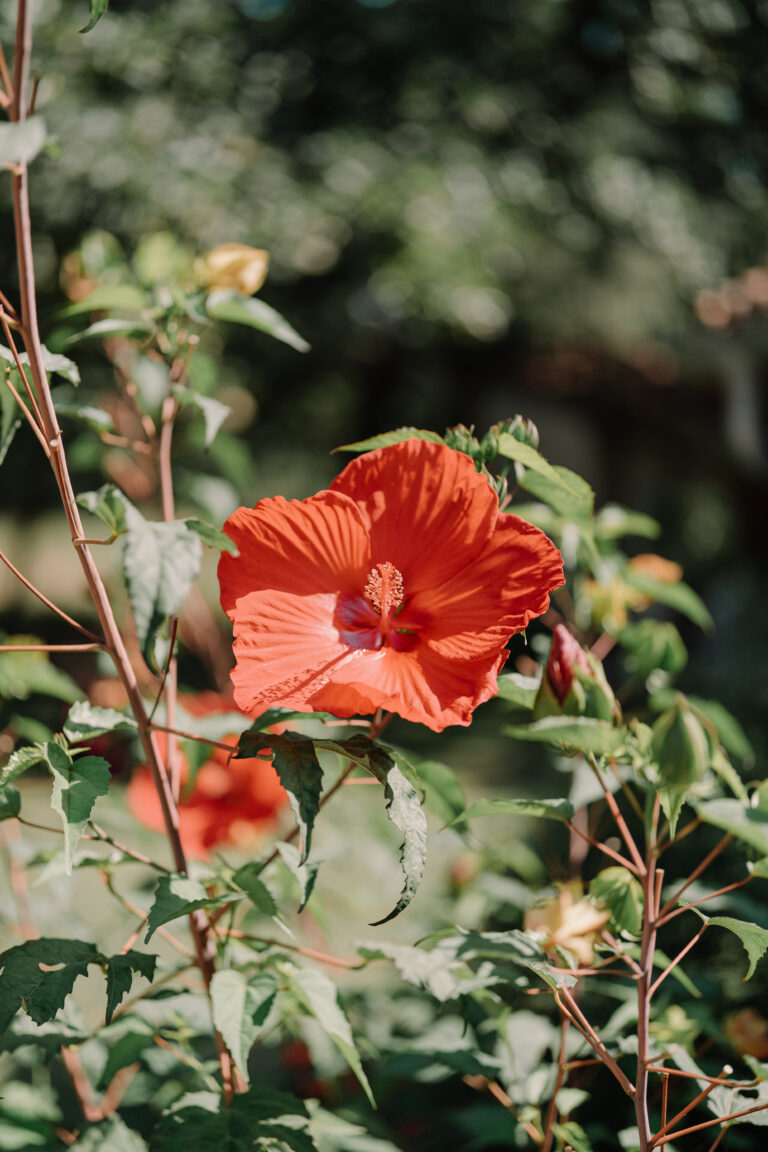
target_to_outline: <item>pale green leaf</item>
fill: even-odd
[[[95,800],[108,792],[110,779],[110,768],[108,762],[101,757],[87,756],[75,759],[57,743],[51,741],[45,745],[46,759],[53,778],[51,805],[63,824],[65,864],[67,874],[71,873],[74,852],[90,816]]]
[[[283,862],[298,882],[300,894],[299,912],[304,909],[313,891],[320,863],[318,860],[308,861],[302,863],[299,851],[294,845],[287,842],[278,842],[276,847]]]
[[[245,893],[258,911],[266,916],[273,917],[277,915],[278,909],[272,894],[260,876],[261,867],[256,861],[247,863],[236,871],[232,878],[233,882],[241,891]]]
[[[749,963],[747,973],[743,980],[749,980],[754,973],[757,964],[768,948],[768,930],[755,924],[730,917],[717,916],[708,919],[708,927],[715,926],[720,926],[735,934],[741,941],[747,954]]]
[[[77,503],[104,523],[110,531],[111,535],[115,537],[127,531],[126,515],[127,499],[115,485],[107,483],[97,490],[80,494],[77,498]]]
[[[19,815],[21,808],[21,796],[18,790],[11,784],[0,785],[0,821],[14,818]]]
[[[761,809],[748,807],[741,801],[735,798],[727,798],[695,803],[696,812],[704,822],[723,829],[764,855],[768,855],[768,812]]]
[[[286,962],[279,965],[280,971],[286,976],[292,993],[309,1015],[315,1018],[342,1054],[360,1083],[373,1107],[375,1103],[354,1042],[349,1022],[339,1002],[336,986],[326,975],[314,969],[300,969]]]
[[[403,833],[400,860],[404,876],[404,883],[396,905],[389,914],[375,922],[374,926],[382,924],[397,916],[411,901],[421,881],[426,863],[426,848],[427,826],[419,795],[397,766],[393,764],[385,770],[372,759],[371,771],[385,784],[385,796],[387,804],[387,815],[396,828]]]
[[[509,673],[499,676],[497,690],[498,697],[524,708],[529,709],[533,708],[541,682],[539,677],[527,676],[517,673]]]
[[[606,722],[585,717],[550,716],[526,726],[522,725],[504,728],[504,733],[515,738],[530,741],[548,743],[575,749],[581,752],[599,755],[612,755],[624,744],[626,736],[624,729],[612,726]]]
[[[701,627],[704,631],[711,631],[715,626],[710,614],[703,601],[689,586],[682,582],[670,583],[655,579],[635,570],[628,565],[621,574],[624,582],[653,601],[671,607]]]
[[[485,816],[512,815],[566,821],[574,816],[574,806],[566,799],[522,799],[490,798],[477,801],[464,811],[453,823],[462,823],[466,820]]]
[[[561,474],[564,470],[557,470],[532,446],[517,439],[509,433],[502,433],[499,438],[498,445],[499,454],[506,457],[543,476],[551,485],[564,491],[574,497],[578,497],[579,493],[572,486],[566,477]]]
[[[520,481],[520,486],[553,509],[559,516],[575,524],[588,533],[592,533],[593,521],[594,493],[589,485],[577,474],[561,466],[555,466],[553,470],[557,476],[557,483],[547,475],[528,469]]]
[[[278,990],[277,981],[272,973],[262,972],[248,978],[239,970],[218,970],[214,975],[211,984],[211,995],[214,1024],[228,1048],[235,1063],[247,1080],[248,1076],[247,1067],[248,1054],[268,1016]]]
[[[98,287],[87,296],[66,307],[59,315],[65,318],[83,314],[103,311],[140,312],[148,305],[148,299],[143,290],[132,284],[106,284]]]
[[[212,397],[201,394],[190,388],[177,385],[173,387],[173,393],[177,398],[181,407],[192,407],[197,409],[203,417],[205,432],[205,446],[209,447],[219,430],[231,411],[229,407]]]
[[[149,1147],[141,1135],[127,1126],[117,1113],[100,1123],[87,1127],[75,1144],[70,1146],[70,1152],[149,1152]]]
[[[158,927],[200,909],[214,907],[222,903],[229,902],[237,898],[233,893],[217,897],[210,897],[201,883],[181,874],[165,874],[159,881],[155,890],[155,897],[147,918],[147,932],[145,938],[147,944]]]
[[[233,540],[223,532],[196,518],[186,518],[184,522],[188,528],[197,534],[205,547],[232,554],[237,554],[237,547]]]
[[[86,701],[77,701],[70,709],[64,724],[63,731],[68,740],[73,743],[91,740],[106,733],[118,730],[133,731],[137,729],[137,723],[133,716],[114,709],[95,706]]]
[[[282,315],[262,300],[251,297],[245,297],[235,291],[223,290],[209,294],[205,304],[208,315],[214,319],[242,324],[255,328],[292,347],[299,352],[309,352],[310,346],[295,330]]]
[[[610,928],[614,933],[625,931],[634,936],[640,935],[642,929],[644,900],[642,887],[637,880],[625,867],[613,866],[601,870],[590,882],[589,893],[592,898],[610,910],[611,914]]]

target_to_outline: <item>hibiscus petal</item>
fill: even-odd
[[[236,703],[241,710],[254,716],[274,704],[311,712],[315,706],[310,700],[327,682],[340,661],[351,658],[352,652],[341,640],[333,622],[336,598],[334,593],[317,593],[306,597],[283,591],[256,591],[241,597],[233,614],[235,633],[234,650],[237,663],[232,675]]]
[[[514,634],[525,628],[530,620],[546,611],[551,592],[564,584],[562,560],[560,553],[543,532],[517,517],[509,514],[498,514],[496,527],[491,539],[480,554],[440,587],[422,593],[414,599],[408,610],[422,612],[429,622],[419,633],[433,651],[448,659],[475,659],[499,649]],[[402,615],[403,626],[407,626],[408,615],[405,611]]]
[[[403,576],[406,596],[443,583],[481,551],[493,531],[498,511],[497,499],[486,479],[477,473],[469,457],[444,445],[415,439],[367,453],[351,462],[332,484],[331,491],[343,493],[355,500],[365,511],[371,523],[371,554],[373,563],[391,562]]]
[[[348,496],[327,491],[303,501],[288,501],[279,496],[262,500],[252,509],[241,507],[225,522],[224,531],[238,546],[239,556],[223,554],[219,564],[222,607],[232,619],[239,600],[252,591],[275,588],[301,596],[321,592],[353,592],[361,589],[371,566],[367,524],[360,509]]]
[[[478,661],[449,661],[435,655],[422,646],[406,653],[387,648],[356,653],[354,659],[340,664],[333,669],[328,682],[313,698],[313,707],[345,716],[370,714],[380,708],[394,712],[408,721],[421,723],[438,732],[450,724],[469,725],[474,708],[495,694],[498,672],[507,657],[506,651]]]

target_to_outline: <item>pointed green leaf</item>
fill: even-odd
[[[237,554],[237,546],[229,536],[201,520],[194,518],[186,518],[184,522],[188,528],[197,534],[205,547],[227,552],[231,554]]]
[[[256,755],[261,749],[271,748],[273,756],[273,764],[283,786],[287,791],[291,807],[300,829],[301,863],[305,862],[309,853],[313,826],[319,807],[323,775],[312,739],[289,731],[279,735],[261,732],[244,732],[239,739],[236,758],[247,758]]]
[[[87,701],[77,701],[70,709],[63,728],[64,734],[70,742],[88,741],[109,732],[120,730],[133,731],[137,729],[137,723],[133,716],[113,709],[94,706]]]
[[[57,743],[50,742],[45,745],[47,762],[53,778],[51,805],[62,821],[64,836],[65,865],[67,874],[71,873],[74,852],[90,816],[95,800],[108,792],[110,780],[110,765],[101,757],[87,756],[75,759]]]
[[[406,441],[412,438],[423,440],[434,443],[444,443],[443,438],[434,432],[407,426],[356,442],[339,446],[333,452],[366,452],[371,450],[389,446]]]
[[[115,485],[107,483],[97,490],[80,494],[77,498],[77,503],[104,523],[109,529],[113,538],[127,531],[126,514],[127,499]]]
[[[558,515],[591,533],[593,526],[594,493],[589,485],[580,476],[566,468],[556,465],[553,469],[557,477],[556,481],[538,471],[527,469],[520,481],[520,486],[553,509]]]
[[[602,506],[596,518],[595,531],[597,537],[601,540],[615,540],[621,537],[630,535],[648,538],[658,538],[661,533],[661,527],[659,523],[648,515],[631,510],[617,504],[610,503]]]
[[[499,454],[506,457],[543,476],[551,485],[564,491],[577,498],[579,494],[560,472],[565,470],[555,470],[539,452],[529,444],[522,442],[509,433],[503,433],[499,436],[498,449]]]
[[[420,761],[414,766],[395,752],[395,758],[403,773],[413,786],[424,793],[424,807],[433,812],[447,825],[459,818],[466,807],[466,800],[463,787],[455,773],[449,766],[437,761]]]
[[[569,1121],[565,1123],[557,1123],[553,1125],[553,1132],[558,1140],[558,1147],[566,1147],[574,1152],[593,1152],[593,1147],[584,1129],[577,1122]]]
[[[566,799],[522,799],[492,798],[475,802],[452,823],[462,823],[466,820],[489,815],[518,815],[562,821],[570,820],[574,814],[574,806]]]
[[[154,933],[160,926],[200,909],[213,907],[237,899],[232,893],[217,897],[211,897],[201,883],[181,874],[166,874],[159,881],[155,890],[155,898],[147,918],[147,931],[144,943],[148,943]]]
[[[634,588],[653,601],[673,608],[701,627],[705,631],[711,631],[714,627],[714,622],[706,606],[699,596],[684,582],[668,583],[652,578],[627,566],[621,575],[624,582]]]
[[[128,952],[115,955],[106,960],[107,993],[106,1023],[109,1024],[113,1014],[125,995],[130,991],[134,974],[139,975],[151,982],[154,976],[157,959],[155,955],[129,950]]]
[[[94,945],[76,940],[48,938],[27,941],[0,954],[0,1036],[5,1032],[19,1008],[24,1007],[34,1022],[40,1024],[52,1019],[63,1005],[78,976],[86,974],[89,963],[100,962],[104,959]]]
[[[508,673],[498,677],[497,696],[502,699],[527,709],[533,708],[541,682],[539,677],[525,676],[518,673]]]
[[[289,963],[285,962],[278,965],[280,972],[287,978],[290,990],[309,1015],[315,1018],[342,1054],[357,1078],[374,1108],[375,1104],[369,1083],[362,1066],[354,1041],[349,1022],[339,1002],[337,989],[334,983],[322,973],[313,969],[300,969]]]
[[[87,25],[78,31],[82,34],[89,32],[96,24],[103,14],[107,11],[109,0],[90,0],[90,19]]]
[[[23,120],[0,123],[0,164],[5,165],[20,163],[29,163],[44,147],[47,136],[46,124],[40,116],[32,116]]]
[[[188,1152],[191,1148],[201,1152],[319,1152],[307,1130],[307,1112],[302,1102],[270,1086],[251,1088],[248,1093],[236,1095],[230,1104],[222,1102],[218,1111],[214,1111],[216,1097],[210,1103],[183,1105],[165,1113],[153,1135],[152,1152]]]
[[[133,1152],[149,1152],[149,1147],[140,1134],[129,1128],[116,1113],[96,1125],[88,1126],[75,1144],[70,1146],[72,1152]]]
[[[129,319],[108,317],[94,322],[82,331],[74,334],[65,341],[68,346],[94,338],[105,339],[116,336],[134,336],[146,334],[151,331],[151,323],[139,317]]]
[[[49,375],[59,375],[76,387],[80,384],[80,374],[78,366],[69,358],[62,354],[51,352],[46,346],[42,344],[42,359],[44,368]],[[9,348],[0,344],[0,358],[13,367],[14,372],[17,372],[15,357]],[[25,351],[19,354],[20,363],[26,367],[29,363],[29,356]]]
[[[275,917],[278,913],[277,905],[272,894],[260,876],[262,865],[256,862],[249,862],[236,871],[232,879],[234,884],[247,895],[257,910],[266,916]]]
[[[729,917],[716,916],[708,919],[708,926],[720,926],[735,934],[741,941],[747,954],[749,963],[747,973],[743,980],[749,980],[754,973],[757,964],[768,948],[768,930],[753,923],[744,921]]]
[[[146,660],[151,664],[154,639],[167,617],[178,612],[200,569],[202,554],[201,538],[182,521],[162,522],[147,521],[135,507],[126,501],[125,516],[127,531],[123,538],[122,559],[123,571],[140,644]]]
[[[26,746],[13,752],[6,763],[0,771],[0,786],[5,786],[29,768],[41,762],[46,762],[46,753],[43,745],[36,745],[32,746]]]
[[[599,755],[612,755],[624,744],[626,733],[622,728],[615,727],[605,722],[585,717],[550,716],[525,726],[506,726],[503,733],[518,739],[562,745],[576,749],[581,752]]]
[[[25,700],[32,694],[38,693],[68,702],[80,699],[83,693],[69,675],[51,663],[47,653],[38,651],[0,651],[0,697]],[[9,638],[9,642],[20,643],[37,643],[37,637],[14,636]]]
[[[117,311],[138,313],[147,307],[148,299],[143,290],[132,284],[105,284],[99,286],[87,296],[66,307],[59,314],[63,319],[87,313]]]
[[[248,1076],[247,1065],[248,1055],[268,1015],[277,995],[278,985],[274,975],[268,972],[259,973],[247,979],[242,972],[230,969],[217,971],[214,975],[211,984],[211,995],[214,1024],[227,1046],[235,1063],[247,1080]]]
[[[620,866],[612,866],[602,870],[590,881],[589,892],[591,897],[609,909],[611,913],[610,927],[614,933],[625,931],[632,935],[639,935],[642,930],[643,908],[643,890],[636,878],[625,868]]]
[[[750,808],[737,798],[728,798],[701,802],[694,805],[697,813],[702,820],[732,834],[764,855],[768,855],[768,812],[760,808]]]
[[[252,297],[246,297],[235,291],[224,290],[215,292],[208,296],[205,307],[208,315],[214,319],[242,324],[255,328],[292,347],[299,352],[309,352],[310,346],[277,311],[263,301]]]
[[[229,407],[212,397],[201,394],[190,388],[176,385],[173,389],[173,393],[177,398],[181,407],[194,407],[200,412],[204,420],[205,432],[205,447],[209,447],[224,422],[231,412]]]

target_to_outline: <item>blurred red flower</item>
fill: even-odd
[[[374,713],[379,707],[438,731],[451,724],[469,724],[473,710],[495,693],[509,638],[548,608],[550,592],[563,584],[561,554],[541,531],[513,515],[500,513],[495,493],[467,456],[438,443],[414,439],[362,455],[347,466],[328,490],[300,502],[277,497],[235,511],[223,528],[238,546],[239,556],[223,555],[219,567],[222,606],[234,623],[236,666],[232,675],[237,707],[254,716],[272,704],[303,710],[326,710],[340,717]]]
[[[287,803],[287,796],[267,753],[254,758],[232,760],[224,749],[212,748],[210,757],[198,769],[191,784],[189,763],[182,753],[182,792],[179,805],[179,825],[182,842],[187,856],[204,860],[213,848],[221,844],[247,847],[274,826],[281,810]],[[162,833],[164,824],[160,802],[148,767],[140,766],[133,772],[126,791],[127,806],[133,815],[142,825]],[[181,701],[186,711],[195,715],[232,711],[233,707],[216,694],[203,692],[194,697],[182,697]],[[158,733],[161,755],[165,754],[166,738],[164,733]],[[222,743],[236,743],[237,735],[223,737]]]

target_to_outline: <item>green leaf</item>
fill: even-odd
[[[71,1152],[141,1152],[149,1152],[149,1147],[143,1138],[136,1131],[129,1129],[119,1115],[115,1114],[97,1125],[89,1126],[71,1148]]]
[[[237,547],[233,540],[224,533],[202,521],[195,518],[186,518],[184,522],[188,528],[199,536],[202,544],[206,547],[236,555]]]
[[[313,891],[320,863],[319,861],[309,861],[302,863],[298,849],[292,844],[285,842],[277,842],[276,847],[283,862],[296,879],[300,889],[300,902],[298,912],[302,911],[306,905]]]
[[[460,817],[466,805],[466,798],[461,784],[453,770],[443,763],[435,761],[419,761],[417,765],[412,765],[395,752],[397,761],[406,777],[417,789],[422,789],[424,796],[424,806],[434,813],[447,825]]]
[[[711,824],[728,832],[764,855],[768,855],[768,812],[758,808],[749,808],[740,800],[733,798],[697,802],[694,806],[699,817],[706,823]]]
[[[13,818],[19,815],[21,808],[21,796],[18,790],[11,784],[0,786],[0,821]]]
[[[88,964],[104,960],[93,944],[76,940],[49,938],[43,938],[25,942],[0,954],[0,1036],[5,1032],[19,1008],[24,1007],[35,1023],[42,1024],[54,1017],[71,991],[78,976],[87,974]]]
[[[59,313],[60,317],[67,318],[88,313],[118,311],[139,313],[147,307],[148,299],[143,290],[132,284],[106,284],[98,287],[87,296],[68,306]]]
[[[498,453],[543,476],[551,485],[564,491],[572,496],[579,496],[578,492],[561,473],[567,470],[555,470],[538,451],[529,444],[518,440],[509,433],[503,433],[499,436],[498,447]]]
[[[315,1018],[342,1054],[357,1078],[372,1106],[376,1106],[355,1045],[349,1022],[340,1005],[336,986],[326,975],[314,969],[300,969],[286,961],[278,965],[279,970],[287,979],[290,990],[309,1015]]]
[[[87,701],[78,701],[71,706],[63,728],[64,734],[71,743],[89,741],[108,732],[120,730],[133,731],[137,729],[137,723],[133,716],[113,709],[94,706]]]
[[[418,793],[395,763],[386,769],[372,758],[370,769],[376,777],[385,784],[385,794],[388,818],[403,835],[400,858],[401,865],[405,879],[398,901],[390,913],[371,926],[378,926],[392,919],[407,907],[413,898],[422,878],[426,862],[427,825]]]
[[[620,866],[612,866],[602,870],[590,882],[589,893],[592,898],[610,909],[611,915],[610,927],[613,932],[625,931],[636,936],[642,932],[643,908],[643,890],[636,878],[625,868]]]
[[[687,650],[678,630],[671,622],[652,619],[646,619],[625,625],[618,634],[618,639],[627,654],[626,662],[628,671],[645,679],[657,668],[671,675],[677,674],[686,664],[688,659]]]
[[[599,755],[612,755],[624,744],[626,735],[624,729],[615,727],[605,722],[585,717],[550,716],[526,726],[508,726],[504,728],[504,733],[515,738],[529,741],[549,743],[576,749],[581,752]]]
[[[122,559],[123,571],[140,644],[146,660],[151,667],[154,640],[167,617],[178,612],[201,567],[202,548],[199,536],[182,521],[156,522],[147,521],[133,505],[126,501],[125,508],[126,533],[123,538]]]
[[[248,979],[242,972],[231,969],[216,971],[211,982],[211,994],[214,1025],[226,1044],[236,1065],[248,1080],[247,1064],[248,1055],[268,1015],[277,995],[278,985],[274,975],[268,972],[258,973]]]
[[[90,0],[90,19],[88,24],[83,28],[78,31],[82,34],[89,32],[96,24],[104,13],[107,11],[109,0]]]
[[[80,374],[78,366],[69,358],[62,354],[51,352],[46,346],[42,344],[42,360],[44,368],[49,375],[60,375],[76,388],[80,383]],[[5,360],[19,380],[15,357],[9,348],[0,344],[0,359]],[[29,363],[29,356],[25,351],[19,354],[19,362],[26,367]]]
[[[185,875],[169,873],[161,877],[155,889],[155,897],[147,918],[147,931],[144,943],[148,943],[154,933],[160,926],[200,909],[213,907],[237,899],[232,893],[217,897],[210,897],[202,884]]]
[[[307,1130],[307,1112],[303,1104],[294,1097],[270,1087],[252,1087],[248,1093],[236,1095],[231,1104],[221,1103],[217,1112],[198,1104],[178,1107],[162,1117],[152,1139],[152,1152],[188,1152],[191,1148],[199,1152],[319,1152]]]
[[[730,754],[745,762],[749,767],[755,762],[755,752],[740,723],[719,701],[703,699],[689,695],[688,700],[691,705],[702,713],[714,726],[721,743]]]
[[[43,746],[37,745],[20,748],[13,752],[6,763],[0,771],[0,786],[5,786],[32,766],[46,761],[46,754]]]
[[[735,934],[741,941],[747,954],[749,965],[744,981],[749,980],[754,973],[757,964],[768,948],[768,930],[755,924],[729,917],[716,916],[707,920],[708,926],[720,926]]]
[[[713,619],[701,598],[684,582],[669,583],[658,580],[635,570],[628,566],[622,571],[622,578],[625,583],[639,591],[653,601],[671,607],[701,627],[704,631],[712,631],[714,627]]]
[[[498,681],[497,693],[498,697],[524,708],[529,709],[533,708],[541,682],[539,677],[526,676],[518,673],[508,673],[499,676]]]
[[[115,485],[107,483],[97,490],[80,494],[77,498],[77,503],[104,523],[108,528],[113,538],[127,532],[126,513],[127,499]]]
[[[0,389],[0,465],[3,462],[16,434],[22,423],[21,410],[10,390],[2,383]]]
[[[572,985],[576,982],[574,977],[553,971],[544,953],[537,943],[525,932],[515,929],[503,932],[480,932],[474,931],[464,932],[458,937],[457,956],[466,959],[488,959],[525,967],[541,978],[552,988]]]
[[[337,447],[333,452],[365,452],[375,449],[389,446],[403,442],[413,438],[435,443],[444,443],[443,438],[434,432],[407,426],[406,426],[356,442]]]
[[[566,468],[556,465],[553,469],[557,477],[556,482],[547,475],[528,469],[520,481],[520,486],[548,505],[560,516],[590,533],[593,527],[594,494],[590,486],[580,476]]]
[[[249,862],[237,870],[232,878],[233,882],[241,891],[245,893],[258,911],[266,916],[273,917],[277,915],[278,911],[274,898],[266,885],[260,877],[262,866],[256,862]]]
[[[630,535],[648,538],[658,538],[661,533],[661,527],[659,523],[648,515],[631,510],[617,504],[611,503],[602,506],[596,518],[595,533],[598,539],[609,541]]]
[[[107,761],[99,757],[85,756],[76,760],[56,742],[50,742],[45,745],[47,763],[53,777],[53,787],[51,799],[51,807],[60,817],[64,832],[65,865],[67,874],[71,874],[73,855],[91,813],[95,800],[108,792],[110,780],[110,767]]]
[[[38,651],[0,652],[0,698],[25,700],[32,694],[46,695],[67,702],[72,702],[82,698],[82,692],[69,675],[51,663],[47,653]],[[37,643],[37,637],[13,636],[8,640],[17,643]]]
[[[128,952],[115,955],[109,958],[106,963],[107,993],[106,1024],[109,1024],[114,1012],[126,994],[130,991],[134,974],[139,975],[151,982],[154,978],[157,959],[155,955],[129,950]]]
[[[245,297],[235,291],[223,290],[209,294],[205,304],[208,315],[214,319],[243,324],[255,328],[292,347],[299,352],[309,352],[310,346],[293,328],[283,316],[263,301],[252,297]]]
[[[194,407],[202,414],[205,428],[205,448],[209,447],[231,410],[228,406],[213,398],[199,393],[190,388],[177,385],[173,387],[173,393],[177,398],[181,407]]]
[[[566,799],[522,799],[493,798],[480,800],[470,805],[453,823],[462,823],[466,820],[489,815],[520,815],[528,817],[565,821],[571,819],[574,814],[574,806]]]
[[[151,324],[146,320],[140,317],[130,319],[109,317],[95,321],[85,329],[72,335],[66,340],[66,344],[70,345],[94,338],[103,339],[116,336],[133,336],[146,334],[151,331]]]
[[[314,742],[309,738],[289,731],[279,735],[261,732],[245,732],[240,737],[235,758],[246,758],[254,756],[263,748],[271,748],[273,756],[273,764],[281,782],[288,794],[291,807],[300,829],[300,863],[305,863],[310,850],[312,830],[319,807],[323,774],[317,756]]]
[[[572,1150],[572,1152],[593,1152],[591,1143],[584,1129],[577,1123],[572,1120],[565,1123],[554,1123],[552,1129],[558,1141],[562,1142],[562,1146]]]
[[[7,121],[0,123],[0,164],[7,165],[19,163],[29,163],[44,147],[47,136],[46,124],[40,116],[31,116],[23,120],[11,122]]]

